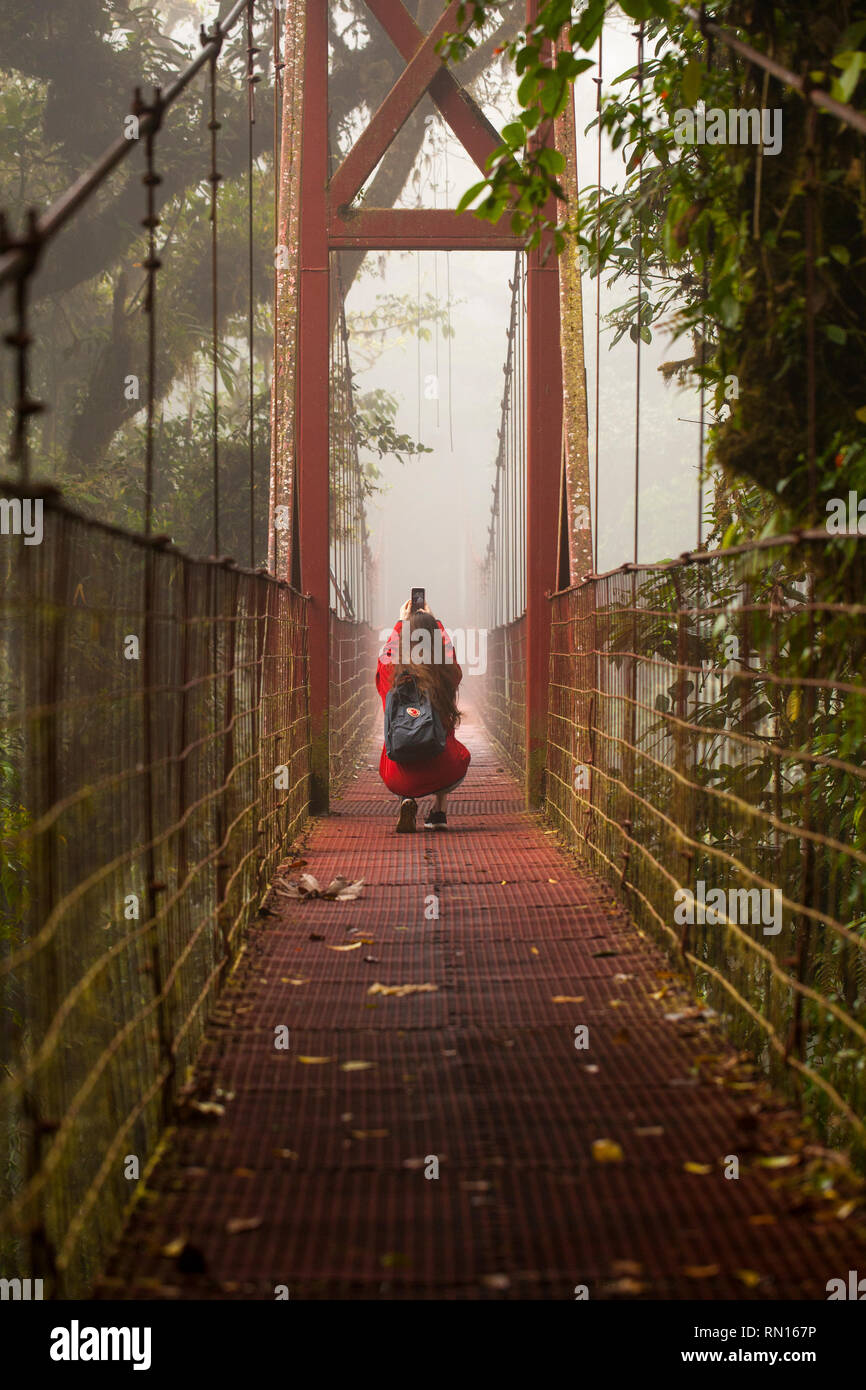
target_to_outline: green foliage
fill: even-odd
[[[486,178],[467,190],[461,205],[492,221],[506,215],[532,246],[551,235],[559,251],[574,236],[591,272],[629,285],[629,293],[613,317],[615,333],[649,341],[660,322],[692,338],[693,356],[685,365],[720,407],[730,377],[739,381],[739,397],[731,417],[711,438],[710,460],[724,469],[732,488],[745,478],[765,493],[764,522],[776,512],[779,525],[822,520],[827,487],[866,490],[866,407],[861,374],[851,368],[866,352],[866,181],[860,136],[826,116],[810,117],[803,99],[715,43],[712,49],[676,5],[633,2],[620,7],[647,27],[642,82],[633,68],[616,81],[599,117],[612,145],[626,156],[626,182],[619,192],[590,190],[559,224],[550,223],[546,210],[560,170],[539,142],[587,60],[577,55],[594,47],[608,3],[594,0],[580,7],[547,0],[534,25],[507,47],[519,81],[520,119],[508,126]],[[809,63],[813,82],[825,82],[840,101],[857,97],[866,63],[866,28],[853,5],[824,3],[816,7],[728,4],[722,19],[796,72]],[[672,117],[700,100],[710,109],[781,109],[784,145],[776,156],[747,144],[676,144]],[[442,45],[451,57],[467,51],[491,6],[463,6],[462,30]],[[806,347],[814,332],[815,496],[813,500],[807,444],[809,384]],[[809,298],[808,208],[814,224],[813,287]],[[574,54],[555,53],[549,45],[565,32]],[[642,268],[640,295],[633,289],[640,249]]]

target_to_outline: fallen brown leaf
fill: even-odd
[[[225,1106],[213,1101],[200,1101],[194,1100],[190,1102],[190,1108],[200,1114],[208,1116],[218,1117],[225,1114]]]
[[[225,1228],[228,1234],[237,1234],[255,1230],[262,1224],[262,1216],[247,1218],[233,1218],[228,1221]]]
[[[401,997],[420,992],[433,992],[438,991],[438,985],[430,983],[387,986],[377,982],[369,987],[368,994],[377,994]]]
[[[592,1142],[592,1154],[595,1161],[600,1163],[621,1162],[624,1156],[621,1146],[616,1142],[609,1139],[599,1139]]]
[[[606,1285],[608,1292],[628,1294],[639,1294],[646,1291],[650,1285],[629,1276],[624,1276]]]

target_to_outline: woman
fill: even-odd
[[[376,683],[384,708],[390,689],[407,681],[413,681],[421,695],[427,695],[447,734],[443,751],[421,762],[397,763],[388,757],[384,745],[380,760],[380,775],[390,791],[402,798],[396,829],[397,833],[413,833],[416,829],[417,798],[433,794],[435,798],[425,819],[425,828],[443,830],[447,828],[447,795],[464,778],[470,762],[470,753],[455,737],[455,730],[460,721],[455,695],[463,676],[445,629],[433,616],[427,604],[413,612],[410,600],[401,606],[400,617],[383,649],[378,662]]]

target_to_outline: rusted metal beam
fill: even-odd
[[[423,97],[443,63],[436,46],[442,35],[455,26],[459,0],[453,0],[416,52],[336,171],[331,181],[331,203],[336,209],[350,204],[389,147],[397,133]]]
[[[511,234],[502,223],[496,224],[484,223],[469,212],[459,214],[447,209],[398,208],[394,209],[365,208],[345,217],[332,213],[329,237],[330,249],[368,248],[373,249],[416,249],[515,250],[524,248],[525,237]]]
[[[482,172],[486,172],[486,161],[489,154],[501,144],[501,137],[475,100],[447,66],[443,66],[436,74],[429,88],[429,94],[453,132]],[[367,0],[367,6],[403,58],[408,62],[424,41],[425,35],[400,0]]]

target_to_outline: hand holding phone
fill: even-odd
[[[411,595],[411,611],[415,612],[423,610],[426,603],[425,588],[412,588]]]

